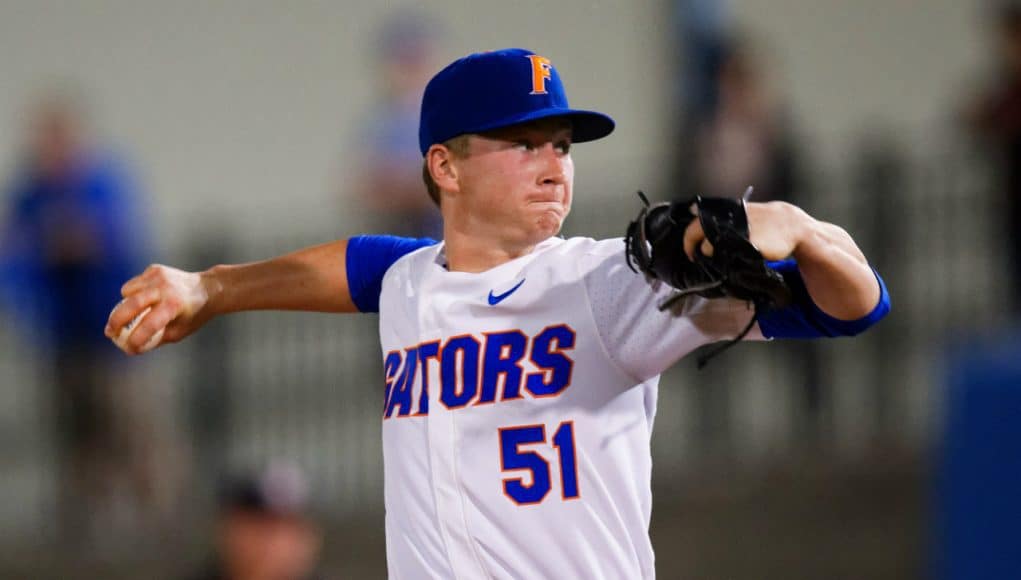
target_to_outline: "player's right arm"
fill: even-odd
[[[367,235],[306,248],[273,259],[245,264],[216,266],[203,272],[188,272],[160,265],[151,266],[123,286],[121,292],[124,299],[112,311],[104,333],[128,354],[139,354],[160,344],[176,342],[190,335],[215,316],[249,310],[298,310],[328,312],[378,312],[382,281],[389,267],[403,256],[420,248],[435,244],[435,240]],[[147,310],[151,309],[121,342],[120,337],[124,326]]]
[[[348,284],[347,261],[348,240],[340,240],[300,250],[268,260],[236,265],[219,265],[202,272],[189,272],[162,265],[151,265],[144,272],[125,283],[121,290],[123,299],[112,311],[104,332],[127,354],[140,354],[151,338],[162,329],[164,333],[160,344],[177,342],[193,333],[214,317],[229,313],[252,310],[297,310],[331,312],[358,312]],[[122,344],[117,340],[123,327],[147,308],[152,308]]]

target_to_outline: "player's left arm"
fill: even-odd
[[[828,315],[841,320],[856,320],[868,315],[875,309],[880,300],[882,291],[877,277],[864,255],[849,234],[842,228],[833,224],[812,219],[807,213],[801,212],[806,219],[802,236],[792,253],[809,295],[816,306]]]
[[[746,203],[751,241],[767,260],[775,261],[793,258],[808,296],[816,308],[834,319],[846,321],[859,320],[872,314],[885,297],[879,279],[850,235],[840,227],[814,218],[800,208],[786,202]],[[685,232],[685,250],[691,257],[697,244],[701,244],[702,253],[710,255],[713,250],[702,231],[699,220],[694,220]]]
[[[862,252],[848,233],[838,226],[814,218],[796,206],[782,202],[748,204],[750,238],[768,260],[778,260],[788,257],[794,258],[808,294],[812,301],[822,312],[839,320],[857,320],[871,313],[880,301],[881,289],[876,275]]]

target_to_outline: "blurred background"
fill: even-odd
[[[418,100],[425,81],[448,61],[472,51],[524,46],[554,60],[577,107],[605,111],[619,123],[612,138],[575,148],[577,201],[565,234],[618,237],[637,208],[636,188],[659,200],[699,193],[735,195],[754,184],[756,200],[784,199],[849,230],[888,282],[894,310],[879,326],[856,340],[740,345],[699,373],[687,358],[663,377],[655,435],[653,539],[662,578],[1021,578],[1017,522],[1021,520],[1021,336],[1016,331],[1021,252],[1021,4],[1007,0],[838,1],[798,0],[594,0],[410,3],[35,1],[0,0],[0,531],[0,578],[216,578],[269,570],[277,578],[381,578],[385,576],[379,407],[382,383],[375,317],[256,312],[218,320],[184,343],[129,361],[103,340],[101,330],[122,282],[151,261],[192,269],[265,257],[364,231],[436,236],[440,224],[422,186],[416,141]]]

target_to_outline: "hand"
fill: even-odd
[[[746,205],[750,240],[766,260],[782,260],[792,255],[802,241],[808,226],[813,220],[809,215],[795,206],[784,202],[769,202],[765,203],[749,202]],[[684,250],[690,260],[694,260],[696,247],[700,248],[702,255],[713,256],[713,247],[706,237],[699,220],[695,219],[685,229],[684,242]]]
[[[212,280],[202,274],[189,272],[161,265],[151,265],[140,275],[126,282],[121,289],[123,300],[112,310],[104,334],[128,355],[142,354],[162,344],[177,342],[194,332],[214,316],[209,305],[214,288]],[[119,340],[123,327],[141,314],[145,314],[125,342]],[[162,331],[162,338],[154,337]]]

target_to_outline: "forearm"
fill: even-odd
[[[817,220],[803,213],[802,233],[793,254],[812,301],[826,314],[841,320],[856,320],[869,314],[878,304],[880,297],[880,288],[875,275],[863,254],[848,233],[838,226]]]
[[[249,310],[296,310],[334,312],[357,312],[350,295],[346,273],[347,240],[340,240],[300,250],[268,260],[237,265],[218,265],[202,273],[201,277],[209,295],[211,311],[216,315]]]

